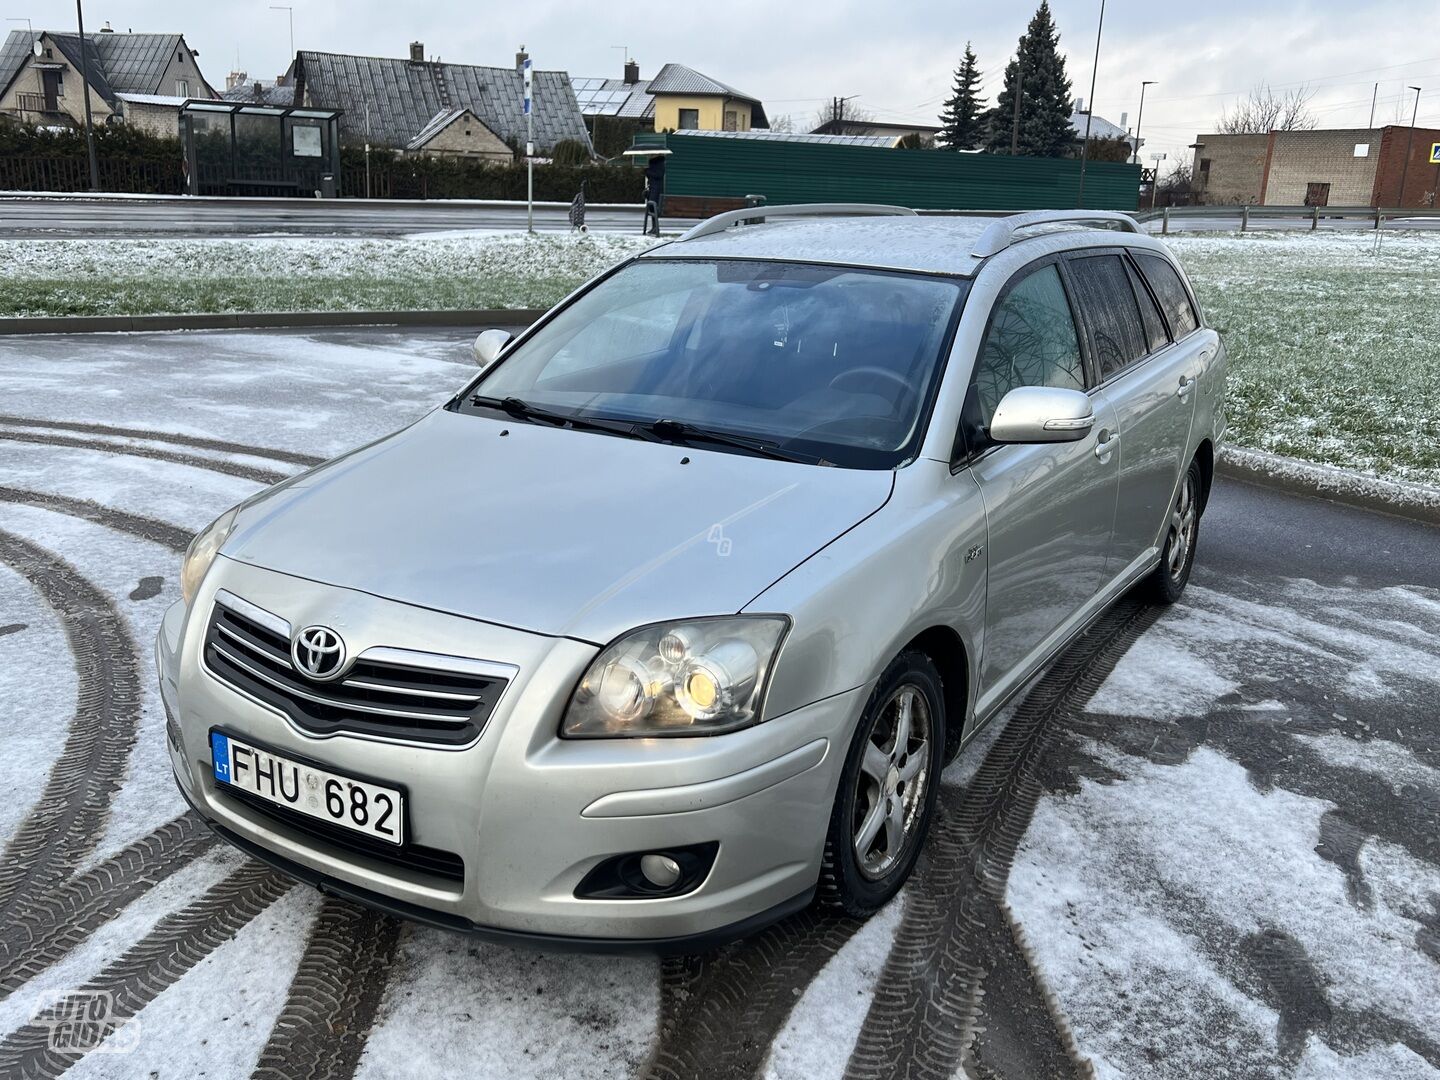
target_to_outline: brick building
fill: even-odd
[[[1207,134],[1198,136],[1194,146],[1194,188],[1201,203],[1211,204],[1430,207],[1440,205],[1440,166],[1431,162],[1431,146],[1440,141],[1440,130],[1408,127],[1406,126],[1298,131],[1273,131],[1266,134]],[[1409,169],[1405,165],[1407,144],[1410,149]],[[1403,174],[1406,191],[1399,191]]]

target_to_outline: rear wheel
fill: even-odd
[[[859,724],[847,756],[826,839],[820,893],[822,900],[854,917],[866,917],[887,903],[910,876],[932,816],[943,762],[946,721],[940,677],[932,661],[923,652],[907,651],[896,658],[879,680]]]
[[[1154,602],[1167,605],[1175,603],[1183,593],[1190,576],[1194,561],[1201,509],[1203,477],[1199,460],[1191,463],[1181,484],[1171,511],[1161,561],[1149,580],[1149,596]]]

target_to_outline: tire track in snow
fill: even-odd
[[[116,454],[165,461],[199,468],[270,485],[287,478],[291,474],[258,467],[149,446],[119,443],[61,435],[53,435],[27,431],[0,430],[0,440],[40,445],[101,451]]]
[[[253,1080],[346,1080],[353,1077],[385,991],[402,924],[393,918],[338,898],[326,897],[316,918],[289,989],[287,1000],[273,1027],[253,1074]]]
[[[93,501],[5,486],[0,486],[0,502],[24,504],[88,520],[92,522],[165,547],[177,553],[184,553],[192,536],[183,528],[158,520],[103,506]]]
[[[142,699],[137,653],[128,626],[110,598],[63,559],[18,536],[0,530],[0,559],[25,577],[60,618],[76,664],[78,685],[76,708],[66,740],[42,791],[0,856],[0,915],[5,923],[36,894],[62,880],[94,849],[108,821],[111,801],[124,778],[139,725]]]
[[[706,955],[665,958],[661,968],[660,1038],[641,1075],[648,1080],[715,1080],[756,1075],[768,1056],[770,1048],[805,989],[863,924],[815,904],[749,938]]]
[[[1127,650],[1160,614],[1132,595],[1122,598],[1053,663],[1020,703],[964,792],[942,787],[938,809],[896,939],[845,1073],[850,1080],[878,1080],[895,1077],[952,1077],[962,1068],[973,1074],[1026,1078],[1069,1077],[1090,1075],[1055,1001],[1040,981],[1003,898],[1015,854],[1043,790],[1040,775],[1057,726],[1083,709]]]
[[[90,981],[0,1042],[0,1075],[31,1078],[55,1078],[74,1065],[84,1054],[51,1049],[55,1023],[63,1017],[85,1015],[84,1008],[98,994],[109,994],[110,1012],[92,1030],[92,1034],[109,1035],[135,1015],[294,886],[261,864],[250,862],[210,889],[198,900],[161,920],[154,929]]]
[[[0,414],[0,425],[15,427],[37,428],[138,439],[262,458],[308,467],[318,465],[325,459],[296,452],[231,442],[225,440],[138,428],[36,418]]]
[[[0,930],[0,1002],[83,944],[95,930],[212,847],[217,839],[194,815],[187,813],[63,884],[35,894],[10,914]]]

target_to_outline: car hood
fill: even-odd
[[[271,570],[521,629],[604,644],[632,627],[666,619],[737,612],[778,578],[887,502],[894,474],[813,466],[437,410],[410,427],[304,474],[246,506],[222,552],[226,557]]]

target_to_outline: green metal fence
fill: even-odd
[[[651,137],[673,152],[667,162],[666,195],[737,199],[752,194],[763,195],[770,204],[817,202],[861,202],[895,204],[919,209],[1010,210],[1077,207],[1080,166],[1079,160],[895,149],[761,139],[702,137],[676,133]],[[1084,207],[1130,211],[1137,209],[1141,166],[1126,163],[1090,162],[1086,170]]]

